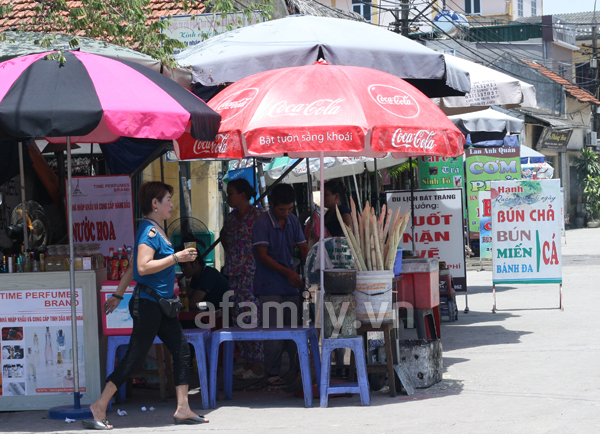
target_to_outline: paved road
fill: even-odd
[[[358,396],[330,399],[329,408],[304,409],[303,400],[280,391],[235,392],[233,401],[218,401],[218,408],[204,413],[211,419],[210,424],[186,428],[171,426],[174,403],[159,403],[156,393],[136,391],[134,399],[119,407],[129,412],[122,418],[111,412],[110,419],[122,433],[215,431],[221,433],[293,433],[324,432],[328,434],[373,433],[457,433],[595,434],[600,432],[600,303],[600,229],[569,230],[563,244],[564,312],[559,311],[559,285],[525,285],[499,287],[497,293],[498,313],[492,314],[491,267],[479,272],[476,266],[469,267],[468,276],[470,314],[463,314],[465,298],[459,296],[459,322],[442,324],[442,338],[444,350],[444,381],[430,388],[418,390],[415,395],[393,397],[373,392],[371,407],[361,407]],[[0,413],[0,432],[68,432],[82,429],[80,423],[70,424],[45,419],[47,412]],[[142,405],[157,407],[155,412],[140,412]],[[191,402],[199,409],[199,395],[192,395]]]

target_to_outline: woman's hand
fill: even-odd
[[[198,253],[196,249],[190,247],[174,254],[177,256],[178,262],[190,262],[194,261],[197,257]]]
[[[119,305],[121,300],[116,297],[115,297],[110,296],[104,304],[103,307],[104,312],[108,315],[109,314],[113,312],[118,306]]]

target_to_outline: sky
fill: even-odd
[[[586,12],[594,10],[594,4],[595,0],[543,0],[543,11],[544,15],[558,14],[567,13]],[[600,13],[600,0],[596,0],[596,11]]]

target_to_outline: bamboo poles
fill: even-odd
[[[336,214],[355,260],[355,266],[358,271],[380,271],[393,269],[398,244],[410,220],[410,210],[401,214],[400,208],[395,213],[383,205],[379,219],[374,210],[367,201],[362,213],[359,213],[353,200],[351,198],[351,205],[352,229],[345,224],[340,213],[336,208]]]

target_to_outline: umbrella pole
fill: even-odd
[[[359,188],[357,180],[356,173],[353,173],[353,178],[355,186],[357,201],[358,201],[359,209],[361,210],[363,209],[362,204],[361,195],[362,195]]]
[[[320,253],[319,257],[320,263],[320,287],[321,323],[320,321],[321,329],[321,342],[324,342],[324,312],[325,314],[324,305],[324,272],[325,260],[324,256],[326,253],[324,242],[324,233],[325,229],[324,220],[325,216],[324,209],[324,152],[320,151],[320,202],[320,211],[321,215],[319,221],[320,226],[319,243],[319,247]]]
[[[412,249],[413,255],[417,254],[415,250],[414,229],[415,225],[414,206],[414,170],[412,161],[412,157],[409,157],[410,180],[411,202],[411,227]]]
[[[310,172],[309,159],[310,158],[306,158],[307,176],[307,180],[308,186],[307,191],[308,193],[307,198],[309,207],[310,217],[310,234],[312,234],[314,226],[314,206],[312,194],[312,180]]]
[[[375,181],[376,204],[376,211],[378,218],[381,210],[380,204],[379,189],[379,185],[378,172],[376,158],[374,158],[373,161],[374,165]]]
[[[24,240],[24,252],[27,256],[28,246],[28,235],[27,214],[25,184],[25,180],[23,155],[23,151],[24,143],[20,142],[18,147],[19,157],[20,181],[21,185],[22,207],[22,221]],[[21,254],[18,251],[17,254]]]
[[[257,180],[257,164],[256,157],[254,157],[253,160],[253,174],[252,178],[253,182],[253,187],[255,192],[258,191]]]
[[[70,137],[67,137],[67,175],[68,225],[69,255],[70,294],[71,296],[71,323],[73,355],[74,400],[74,409],[80,409],[79,378],[77,330],[76,301],[74,264],[73,221],[72,198],[72,171],[71,142]]]
[[[80,401],[81,397],[79,390],[79,376],[77,326],[74,257],[74,245],[72,199],[72,170],[71,147],[71,138],[67,135],[67,171],[67,202],[69,253],[70,298],[71,308],[71,321],[73,364],[74,394],[73,392],[74,402],[73,406],[68,405],[55,407],[49,409],[49,418],[57,420],[68,418],[73,419],[88,419],[94,417],[88,406],[82,409]]]

